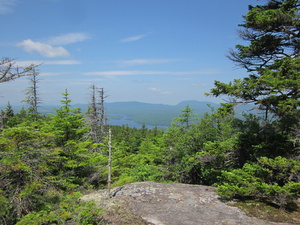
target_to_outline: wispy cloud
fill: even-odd
[[[108,76],[123,76],[142,75],[207,75],[219,73],[219,71],[214,70],[210,70],[190,71],[136,71],[124,70],[120,70],[118,71],[104,71],[86,72],[82,74],[85,75],[89,75]]]
[[[204,70],[188,71],[183,71],[173,72],[173,75],[206,75],[219,74],[220,72],[219,70],[213,69],[204,69]]]
[[[90,38],[89,35],[88,35],[84,33],[68,33],[70,34],[66,34],[52,37],[47,40],[46,43],[53,45],[65,45],[80,42],[84,41]]]
[[[108,76],[123,76],[140,75],[149,75],[160,74],[164,74],[164,72],[160,71],[97,71],[95,72],[87,72],[83,74],[86,75],[91,75]]]
[[[151,87],[153,88],[148,88],[148,90],[154,92],[162,94],[171,94],[171,92],[165,91],[159,88]]]
[[[70,54],[66,49],[61,46],[53,46],[49,44],[38,42],[32,41],[31,39],[27,39],[17,44],[17,46],[22,47],[25,51],[30,53],[32,52],[36,52],[42,55],[43,56],[50,58],[59,57],[66,57],[70,56]]]
[[[133,42],[141,39],[147,36],[146,34],[140,34],[142,35],[138,35],[125,38],[120,40],[120,42],[124,43],[129,42]]]
[[[81,64],[81,62],[77,60],[58,60],[56,61],[45,61],[44,65],[45,64],[50,65],[76,65]]]
[[[42,72],[38,75],[43,76],[59,76],[66,75],[70,74],[70,72]]]
[[[116,61],[116,63],[120,66],[132,66],[143,65],[160,64],[168,63],[176,61],[179,61],[176,59],[135,59],[131,60],[124,60]]]
[[[89,39],[89,35],[82,33],[70,33],[65,35],[55,36],[47,39],[43,41],[34,41],[30,39],[24,40],[21,42],[17,43],[17,47],[22,47],[25,51],[30,53],[35,52],[36,52],[45,57],[49,58],[62,57],[66,57],[70,56],[70,53],[61,45],[65,45],[80,42]]]
[[[11,9],[16,5],[16,0],[0,0],[0,15],[2,15],[10,13],[14,10]]]
[[[60,60],[46,61],[42,61],[35,60],[31,61],[16,61],[16,66],[23,67],[28,66],[32,64],[37,65],[76,65],[81,64],[81,62],[77,60]]]

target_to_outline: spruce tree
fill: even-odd
[[[219,81],[215,81],[215,87],[211,90],[210,94],[215,96],[226,95],[236,98],[245,103],[255,103],[258,109],[263,110],[265,115],[265,120],[268,120],[270,115],[275,115],[277,119],[281,119],[292,124],[299,120],[300,92],[300,35],[299,31],[300,27],[299,12],[299,8],[300,4],[298,0],[270,0],[264,5],[250,6],[245,18],[244,24],[240,25],[243,29],[239,32],[241,38],[250,44],[245,45],[236,45],[236,50],[230,50],[229,58],[240,66],[246,69],[249,75],[242,79],[237,79],[227,84]]]
[[[230,50],[228,58],[247,70],[248,76],[242,79],[236,79],[228,84],[215,80],[215,88],[211,89],[210,95],[216,96],[225,95],[234,98],[235,102],[254,103],[257,109],[263,111],[265,117],[258,119],[252,115],[239,123],[240,132],[236,137],[235,151],[241,168],[222,171],[220,178],[218,190],[220,196],[227,198],[235,197],[240,198],[260,198],[274,203],[278,205],[283,206],[298,198],[300,193],[299,176],[294,175],[299,173],[299,143],[296,130],[299,129],[300,114],[299,110],[300,102],[300,29],[299,8],[300,4],[298,0],[268,0],[264,5],[250,6],[244,22],[241,26],[240,37],[249,45],[236,45],[236,50]]]
[[[195,120],[194,118],[196,115],[197,114],[193,114],[193,109],[191,109],[189,105],[187,105],[184,110],[181,110],[182,114],[180,114],[176,119],[175,117],[174,121],[179,122],[181,126],[182,126],[186,129],[189,129],[191,125]]]
[[[52,116],[52,120],[50,125],[52,126],[53,131],[56,135],[56,142],[58,146],[64,146],[68,141],[73,140],[78,140],[83,137],[84,134],[86,130],[85,131],[84,124],[84,118],[80,111],[80,108],[71,108],[71,103],[72,101],[69,96],[70,95],[67,90],[66,88],[64,93],[62,93],[63,99],[60,101],[62,105],[60,108],[54,109],[56,110],[56,114]]]

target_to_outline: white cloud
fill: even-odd
[[[62,46],[58,46],[56,47],[45,43],[32,41],[31,39],[28,39],[21,42],[16,45],[24,48],[23,49],[27,52],[31,53],[32,52],[37,52],[43,56],[50,58],[59,57],[66,57],[70,56],[69,52],[64,48]]]
[[[32,52],[36,52],[42,55],[43,56],[50,58],[59,57],[66,57],[70,56],[70,53],[61,45],[65,45],[80,42],[89,39],[89,35],[82,33],[70,33],[65,35],[55,36],[47,39],[43,41],[34,41],[30,39],[25,40],[21,41],[23,42],[17,43],[17,46],[22,47],[25,51],[30,53]]]
[[[46,41],[48,44],[55,45],[63,45],[75,43],[87,40],[90,37],[87,34],[83,33],[70,33],[65,35],[55,36],[50,38]]]
[[[171,92],[160,90],[162,89],[158,88],[152,87],[154,88],[148,88],[148,90],[154,92],[162,94],[171,94]]]
[[[135,59],[131,60],[126,60],[116,61],[119,65],[120,66],[131,66],[142,65],[159,64],[168,63],[173,62],[178,60],[176,59]]]
[[[1,14],[3,15],[9,13],[13,12],[12,11],[12,9],[16,4],[16,0],[0,0],[0,16]]]
[[[120,42],[133,42],[141,39],[147,36],[148,35],[143,34],[142,35],[138,35],[125,38],[120,40]]]
[[[89,75],[108,76],[121,76],[140,75],[207,75],[219,73],[219,71],[214,70],[210,70],[190,71],[134,71],[123,70],[119,71],[105,71],[87,72],[82,74],[85,75]]]

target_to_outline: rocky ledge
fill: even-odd
[[[215,193],[215,188],[207,186],[182,184],[146,182],[128,184],[112,189],[109,195],[107,190],[96,191],[83,196],[80,200],[87,201],[94,201],[100,206],[104,208],[105,212],[103,217],[106,224],[123,225],[136,225],[143,224],[166,225],[208,225],[212,224],[217,225],[246,225],[253,224],[257,225],[286,224],[288,223],[277,223],[261,220],[247,216],[243,211],[236,207],[231,206],[229,202],[225,202]]]

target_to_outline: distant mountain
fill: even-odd
[[[217,108],[221,105],[214,103],[210,102],[194,101],[185,101],[181,102],[176,105],[156,104],[137,102],[132,101],[130,102],[123,102],[105,103],[105,107],[108,120],[108,124],[117,125],[122,125],[127,124],[134,127],[139,127],[143,124],[152,126],[160,126],[165,127],[170,125],[173,119],[182,113],[181,111],[184,110],[187,105],[193,110],[193,114],[196,114],[199,118],[203,117],[205,113],[210,113],[212,108]],[[40,112],[44,114],[51,113],[55,113],[54,108],[58,108],[61,106],[51,106],[41,105]],[[75,104],[71,107],[80,107],[82,112],[87,112],[87,104]],[[238,108],[239,112],[250,110],[250,106],[245,106]],[[21,106],[13,106],[14,110],[19,111],[21,108]],[[0,108],[3,109],[7,106],[5,106]]]
[[[192,101],[186,101],[180,103],[176,105],[154,104],[138,102],[124,102],[106,103],[105,105],[107,112],[109,118],[114,119],[120,115],[126,118],[140,124],[144,124],[156,126],[170,126],[173,119],[182,113],[181,111],[188,105],[193,109],[195,114],[196,114],[201,118],[205,113],[210,111],[210,108],[208,106],[208,102]],[[209,103],[212,105],[217,107],[220,105],[213,103]]]

